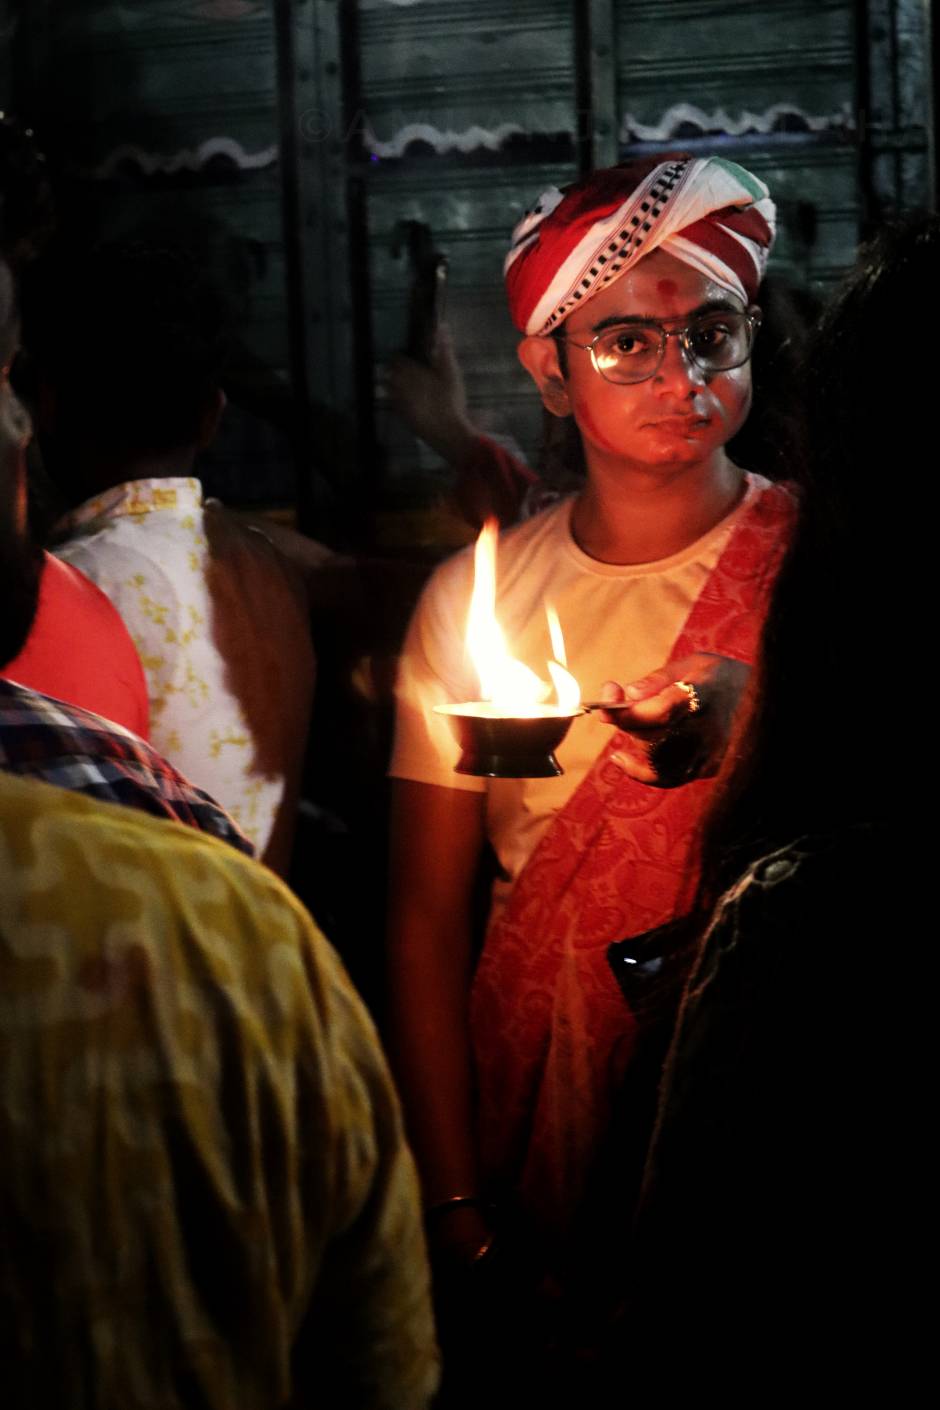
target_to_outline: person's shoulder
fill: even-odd
[[[129,887],[135,898],[136,932],[149,935],[148,917],[165,939],[173,930],[197,940],[222,935],[228,954],[248,946],[268,950],[292,935],[320,951],[329,946],[292,892],[267,868],[204,832],[31,778],[21,778],[4,773],[0,775],[0,832],[4,839],[4,887],[29,888],[29,876],[16,868],[17,859],[29,855],[42,861],[34,870],[38,880],[57,873],[70,900],[67,924],[82,911],[96,911],[104,925],[124,913]]]
[[[771,480],[757,472],[745,472],[745,494],[743,502],[738,509],[742,511],[751,510],[761,517],[771,516],[784,521],[790,521],[795,517],[799,504],[799,487],[796,482],[789,480]]]
[[[497,543],[498,562],[512,562],[521,556],[528,557],[541,547],[554,546],[565,541],[569,532],[570,509],[573,496],[567,496],[554,502],[534,515],[499,531]],[[474,559],[474,544],[471,543],[439,564],[431,575],[425,590],[433,595],[450,592],[472,580]]]
[[[207,569],[215,595],[226,600],[234,596],[240,598],[246,613],[254,612],[270,631],[272,623],[271,594],[278,593],[281,607],[289,599],[295,608],[306,608],[306,595],[298,569],[276,540],[276,525],[269,534],[259,522],[250,522],[215,499],[209,499],[201,510],[200,528],[209,558]]]
[[[175,551],[175,533],[167,540],[167,535],[138,530],[132,520],[105,520],[80,526],[51,544],[51,553],[64,564],[78,571],[112,601],[120,597],[123,613],[136,598],[138,589],[145,585],[172,583],[176,575],[178,557],[182,562],[182,554]]]
[[[179,822],[216,836],[252,856],[255,849],[228,813],[209,794],[195,785],[147,741],[117,722],[85,708],[34,690],[17,682],[0,680],[0,758],[11,771],[153,814],[176,818]]]
[[[574,494],[556,499],[538,512],[512,526],[501,535],[500,551],[511,557],[533,552],[538,546],[566,540],[569,533],[571,507]]]
[[[875,823],[865,823],[806,834],[794,839],[785,845],[767,852],[749,865],[733,892],[739,894],[752,888],[769,893],[789,883],[823,874],[839,875],[847,868],[853,868],[861,861],[881,852],[886,842],[884,827]]]
[[[454,601],[464,602],[473,580],[474,564],[474,545],[471,543],[445,558],[435,566],[427,578],[418,600],[417,615],[421,617],[429,611],[433,613],[445,609],[448,604]]]
[[[84,707],[64,700],[13,679],[0,679],[0,725],[29,724],[58,731],[80,732],[90,737],[99,735],[106,750],[113,740],[116,746],[142,752],[149,758],[159,759],[149,744],[120,723],[106,718]]]
[[[19,778],[4,774],[0,776],[0,826],[9,831],[14,818],[25,834],[33,827],[41,826],[51,848],[55,848],[61,839],[77,840],[78,850],[132,862],[145,871],[160,854],[175,854],[184,868],[189,864],[189,853],[203,841],[215,850],[216,843],[205,838],[199,832],[90,797],[80,792],[29,777]],[[17,688],[21,697],[36,697],[28,703],[39,721],[61,712],[64,718],[85,718],[93,723],[99,719],[87,712]],[[149,748],[120,726],[114,726],[114,738],[145,750]],[[10,714],[10,700],[8,696],[5,713]],[[229,850],[219,847],[220,855]]]
[[[718,902],[710,931],[712,942],[719,931],[717,948],[727,952],[754,936],[762,937],[767,950],[772,936],[791,937],[801,945],[812,944],[814,937],[825,937],[825,950],[814,955],[815,964],[843,949],[843,938],[851,944],[862,929],[875,928],[890,897],[882,884],[890,870],[885,864],[892,847],[886,828],[873,823],[833,829],[799,837],[753,861]]]
[[[45,619],[64,627],[66,618],[70,632],[80,634],[85,629],[96,633],[86,645],[97,645],[97,633],[107,631],[110,645],[118,645],[122,651],[134,650],[126,624],[109,597],[83,569],[56,551],[44,553],[43,581],[39,609]]]
[[[296,1063],[324,1100],[332,1101],[338,1063],[352,1062],[363,1078],[383,1089],[388,1082],[376,1030],[336,951],[292,892],[270,869],[199,831],[64,790],[47,783],[0,773],[0,964],[10,973],[20,966],[23,928],[62,962],[53,964],[43,982],[59,1008],[74,1012],[77,1024],[88,1018],[82,975],[94,990],[107,983],[189,995],[190,1021],[204,1026],[205,1043],[222,1045],[245,1060],[258,1051],[272,1071]]]
[[[202,488],[199,481],[191,477],[158,477],[122,482],[86,501],[65,515],[54,528],[52,550],[71,562],[81,550],[91,556],[118,552],[139,554],[145,557],[165,552],[167,544],[178,542],[191,546],[192,539],[201,537],[204,513]]]

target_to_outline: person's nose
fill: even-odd
[[[706,381],[701,369],[688,352],[677,330],[670,330],[667,335],[663,359],[655,379],[663,392],[686,399],[706,390]]]

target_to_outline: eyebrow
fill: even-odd
[[[609,328],[629,324],[655,324],[675,321],[681,318],[690,319],[703,314],[713,312],[731,312],[740,313],[744,311],[736,304],[724,299],[707,300],[688,312],[664,320],[654,315],[636,314],[617,314],[606,317],[592,327],[592,332],[596,334]]]

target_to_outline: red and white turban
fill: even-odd
[[[528,335],[550,333],[576,308],[657,248],[662,248],[750,304],[755,297],[775,235],[775,208],[764,183],[736,163],[717,157],[698,158],[679,153],[664,160],[655,158],[596,171],[565,189],[549,188],[516,226],[504,268],[511,314],[517,328]]]

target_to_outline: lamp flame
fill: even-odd
[[[554,660],[566,668],[567,662],[564,640],[557,612],[552,604],[546,604],[546,613]]]
[[[573,713],[579,709],[581,694],[579,683],[567,669],[567,659],[563,634],[557,613],[553,605],[545,604],[553,655],[555,659],[547,663],[556,691],[560,711],[564,713]]]
[[[580,704],[580,686],[566,668],[564,641],[557,615],[552,607],[547,610],[554,660],[547,663],[557,696],[557,705],[545,703],[552,687],[526,665],[511,655],[496,615],[496,551],[498,528],[495,519],[488,519],[477,539],[474,556],[474,583],[468,615],[466,639],[467,648],[480,680],[482,701],[488,702],[493,712],[519,718],[547,714],[574,714]]]

